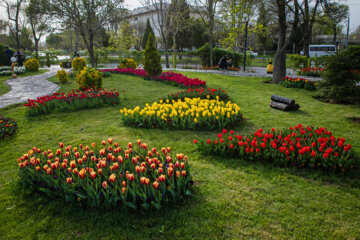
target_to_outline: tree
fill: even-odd
[[[104,26],[108,24],[110,19],[110,14],[114,11],[119,10],[122,6],[123,0],[85,0],[80,1],[68,0],[63,0],[59,1],[55,0],[49,0],[51,8],[49,8],[52,16],[59,18],[62,22],[71,21],[73,24],[77,32],[79,32],[86,47],[89,55],[91,64],[94,66],[96,65],[96,61],[94,53],[94,45],[95,41],[96,33],[102,30]]]
[[[148,38],[147,45],[144,52],[144,68],[150,78],[159,75],[162,71],[162,69],[160,59],[161,57],[155,45],[155,39],[151,32]]]
[[[214,37],[215,16],[216,13],[217,5],[221,0],[194,0],[194,2],[196,6],[195,11],[202,17],[203,21],[208,23],[208,39],[210,55],[210,66],[213,66],[213,57]]]
[[[142,49],[145,49],[147,44],[148,39],[150,32],[154,37],[154,32],[151,26],[149,19],[147,19],[146,28],[144,34],[142,35],[142,39],[141,43]]]
[[[259,45],[261,50],[263,50],[265,55],[265,51],[270,49],[271,47],[272,49],[272,40],[270,28],[271,17],[267,8],[266,10],[266,6],[264,1],[261,1],[260,4],[258,17],[257,22],[258,25],[262,25],[263,27],[262,31],[258,31],[257,34],[257,41]]]
[[[169,68],[168,44],[168,30],[170,30],[166,28],[166,22],[168,18],[168,13],[169,5],[166,0],[140,0],[140,1],[145,8],[149,11],[155,11],[156,15],[156,16],[151,18],[153,25],[160,34],[161,40],[164,47],[166,64],[166,67]]]
[[[50,17],[46,12],[47,7],[48,9],[48,1],[40,0],[30,0],[28,5],[25,9],[25,13],[32,32],[34,42],[34,46],[36,54],[38,54],[39,42],[42,36],[47,33],[51,31],[50,22]]]
[[[9,0],[0,0],[0,6],[4,7],[6,10],[8,16],[8,20],[10,31],[13,32],[16,38],[16,42],[17,48],[20,48],[20,37],[18,33],[20,32],[20,16],[22,9],[22,4],[27,0],[16,0],[16,2]],[[11,25],[13,24],[14,26]]]
[[[277,16],[278,26],[278,40],[277,49],[274,60],[274,69],[272,82],[276,84],[283,80],[281,79],[286,76],[286,48],[289,42],[290,38],[291,40],[295,32],[298,21],[298,5],[297,0],[293,0],[293,6],[290,5],[291,0],[277,0],[273,3],[275,8],[274,10]],[[291,34],[287,39],[287,9],[291,8],[294,15]]]
[[[173,55],[173,67],[177,68],[176,67],[176,63],[175,58],[176,60],[177,39],[178,33],[186,28],[188,19],[190,18],[189,10],[189,6],[187,5],[185,0],[172,0],[169,10],[169,14],[167,22],[168,22],[167,27],[172,36],[173,44],[172,43]]]
[[[331,21],[331,23],[333,31],[333,36],[334,34],[333,41],[335,45],[337,42],[337,29],[338,25],[348,17],[349,13],[349,9],[348,5],[339,3],[337,2],[330,2],[330,0],[323,0],[323,6],[325,14],[328,16]]]
[[[304,53],[308,58],[309,56],[309,47],[312,35],[312,29],[316,19],[318,6],[319,6],[321,1],[324,1],[322,0],[314,0],[314,2],[311,1],[313,0],[303,0],[301,5],[297,0],[296,3],[297,7],[299,10],[299,14],[300,18],[299,21],[301,22],[300,27],[302,36],[303,36],[300,42],[301,43],[303,44]],[[311,9],[311,4],[313,4],[313,6]]]

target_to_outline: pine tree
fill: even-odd
[[[147,21],[145,32],[143,36],[142,35],[142,40],[141,45],[143,50],[144,49],[146,48],[150,32],[154,37],[154,32],[150,24],[150,22],[148,18]]]
[[[161,57],[155,45],[155,39],[152,33],[149,33],[149,35],[146,47],[144,53],[144,68],[150,78],[158,75],[162,72],[162,68],[160,59]]]

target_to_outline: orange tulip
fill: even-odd
[[[145,177],[141,177],[140,180],[141,184],[145,184],[146,178]]]
[[[101,175],[102,175],[102,169],[100,167],[98,170],[98,174]]]
[[[153,183],[153,187],[156,189],[158,189],[159,185],[160,184],[156,181],[154,182]]]
[[[52,169],[50,168],[49,167],[46,171],[47,174],[50,175],[52,174]]]
[[[140,168],[141,167],[137,166],[135,168],[136,173],[140,173]]]
[[[126,181],[122,181],[122,186],[125,187],[127,186]]]
[[[114,143],[113,142],[113,139],[112,138],[108,138],[109,145],[110,144]]]
[[[84,168],[80,170],[79,175],[81,179],[85,178],[86,172],[86,171]]]
[[[90,175],[91,179],[95,179],[96,177],[96,172],[92,171],[91,173],[90,171]]]
[[[126,192],[126,187],[123,187],[122,189],[122,193],[125,194]]]
[[[130,181],[134,181],[134,175],[133,174],[129,174],[128,177],[128,178]]]
[[[181,172],[182,176],[185,177],[186,177],[186,171],[185,170]]]
[[[176,171],[176,176],[179,177],[180,175],[180,171]]]
[[[145,184],[148,185],[150,185],[150,179],[148,178],[145,179]]]
[[[71,168],[75,168],[76,167],[76,163],[75,160],[71,160],[73,161],[70,161],[70,166]]]
[[[167,169],[168,175],[169,176],[171,177],[173,173],[173,169],[174,168],[170,167]]]
[[[110,175],[109,180],[110,182],[114,183],[116,179],[116,175],[114,173]]]
[[[102,183],[102,187],[105,189],[109,188],[108,187],[108,185],[107,181],[103,181]]]
[[[37,172],[40,172],[41,168],[39,166],[35,166],[37,167],[35,168]]]
[[[66,180],[67,184],[71,184],[72,183],[72,179],[73,178],[70,177],[66,178]]]

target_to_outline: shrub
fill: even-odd
[[[246,136],[238,135],[232,130],[229,132],[224,129],[222,133],[219,133],[216,139],[210,139],[198,141],[194,140],[198,148],[202,153],[207,154],[226,156],[237,157],[243,160],[254,161],[263,161],[273,163],[280,166],[285,167],[285,166],[327,171],[340,171],[344,172],[359,167],[359,162],[355,157],[350,144],[345,144],[345,138],[335,138],[332,133],[325,128],[303,127],[300,123],[299,125],[288,129],[278,130],[273,129],[265,133],[261,128],[252,134]]]
[[[138,67],[136,63],[133,59],[125,58],[119,63],[121,64],[117,67],[122,69],[125,68],[136,69]]]
[[[303,78],[298,78],[284,77],[282,81],[278,84],[280,85],[287,88],[303,88],[311,91],[316,90],[316,87],[317,83]]]
[[[323,97],[331,101],[338,102],[346,102],[351,103],[355,102],[360,101],[360,88],[355,85],[359,81],[359,77],[354,74],[352,70],[356,69],[357,65],[356,61],[353,62],[354,57],[351,52],[345,51],[346,52],[336,54],[327,58],[327,67],[323,77],[324,81],[320,82],[320,92]]]
[[[86,60],[84,58],[76,57],[72,62],[72,66],[75,71],[79,71],[83,70],[86,67],[87,63],[86,65]]]
[[[50,95],[39,97],[35,100],[28,100],[28,103],[24,104],[24,106],[28,107],[26,112],[28,116],[34,116],[44,114],[48,114],[56,112],[60,112],[77,111],[82,109],[99,108],[108,105],[116,105],[120,103],[119,92],[115,91],[109,91],[105,89],[95,89],[91,88],[89,89],[85,89],[82,91],[73,89],[72,92],[64,93],[55,93],[49,96]]]
[[[88,68],[86,67],[78,73],[75,78],[75,81],[79,87],[80,88],[102,88],[103,83],[103,79],[102,72],[100,72],[93,68]]]
[[[120,110],[124,124],[130,126],[150,128],[181,129],[189,129],[196,130],[205,129],[207,130],[220,129],[227,126],[232,126],[239,122],[241,119],[240,107],[236,104],[231,103],[230,101],[226,103],[218,100],[218,96],[216,100],[212,100],[196,98],[185,98],[184,101],[179,100],[168,101],[170,100],[155,102],[151,105],[148,104],[142,109],[138,106],[133,109],[125,109]]]
[[[79,148],[70,146],[66,147],[60,141],[59,148],[55,151],[48,150],[43,152],[38,148],[34,147],[17,160],[20,171],[20,179],[24,186],[47,194],[53,197],[60,197],[67,201],[81,203],[93,207],[142,209],[146,210],[154,208],[158,210],[165,204],[176,201],[190,194],[191,174],[187,156],[181,153],[173,155],[170,147],[164,148],[159,151],[155,148],[148,147],[146,143],[137,140],[135,146],[130,142],[123,149],[109,137],[107,142],[103,141],[99,149],[93,142],[91,147],[80,144]]]
[[[6,50],[5,45],[4,47],[1,43],[0,46],[0,66],[4,66],[9,65],[7,55],[6,57],[5,50]]]
[[[190,88],[185,91],[180,91],[175,94],[170,94],[166,97],[161,99],[164,101],[169,100],[169,101],[176,100],[174,101],[180,100],[184,101],[186,97],[187,98],[196,98],[198,97],[202,99],[218,99],[223,101],[227,101],[229,98],[225,91],[220,88],[218,89],[204,88],[200,87],[202,88]]]
[[[40,66],[39,61],[37,59],[33,58],[32,59],[28,59],[25,63],[26,64],[24,64],[27,71],[34,71],[34,72],[39,70]]]
[[[68,73],[63,69],[59,70],[58,69],[56,76],[58,79],[60,83],[64,83],[68,82],[69,78]]]
[[[5,117],[0,115],[0,139],[1,139],[5,137],[13,135],[16,132],[17,128],[17,122],[14,120],[10,118]]]
[[[308,67],[309,60],[306,56],[302,56],[298,54],[289,54],[290,60],[292,64],[292,66],[297,67],[301,67],[305,68]]]
[[[161,57],[155,46],[155,39],[153,35],[154,34],[149,33],[149,37],[147,43],[147,45],[144,52],[144,69],[150,78],[151,77],[158,76],[162,71],[161,63],[160,59]]]
[[[223,49],[217,48],[213,48],[213,64],[217,66],[220,60],[223,56],[228,55],[232,61],[232,66],[236,67],[237,69],[243,62],[243,54],[241,54]],[[210,60],[210,48],[208,43],[205,44],[205,45],[200,48],[196,51],[196,55],[200,57],[202,62],[202,66],[205,67],[212,67],[214,66],[209,66]],[[250,55],[247,59],[247,65],[251,65],[251,58]]]

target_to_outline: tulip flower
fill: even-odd
[[[154,182],[153,183],[153,187],[156,189],[158,189],[159,185],[160,184],[156,181]]]
[[[107,181],[103,181],[102,183],[102,187],[105,189],[109,188],[108,187],[108,185]]]

